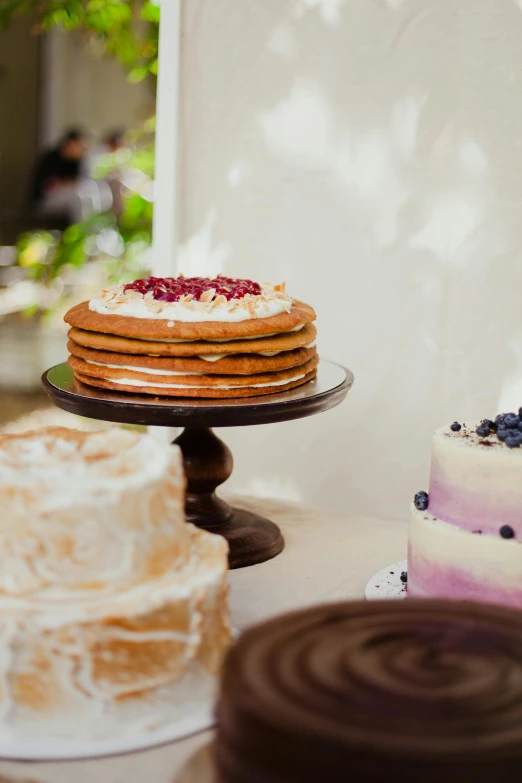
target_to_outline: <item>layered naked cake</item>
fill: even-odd
[[[408,595],[416,597],[440,597],[478,600],[522,608],[522,448],[521,417],[515,413],[468,425],[456,422],[434,432],[429,492],[418,492],[412,506],[409,533],[408,576]]]
[[[102,291],[99,297],[74,307],[64,317],[72,327],[69,332],[69,363],[78,380],[92,386],[128,392],[181,397],[245,397],[285,391],[315,378],[318,359],[315,344],[315,313],[311,307],[288,296],[283,287],[218,276],[214,278],[150,278],[125,285],[116,285]]]
[[[217,712],[217,728],[214,750],[217,783],[335,783],[339,781],[354,783],[490,783],[492,776],[503,783],[518,783],[522,766],[522,613],[505,608],[458,602],[414,600],[329,604],[278,617],[246,631],[231,650],[224,666]]]
[[[4,736],[30,720],[59,735],[83,736],[110,729],[110,721],[119,721],[115,707],[124,703],[128,719],[148,705],[158,689],[168,689],[169,710],[182,709],[187,677],[194,681],[217,672],[230,639],[227,593],[227,544],[223,538],[199,530],[184,521],[184,479],[179,448],[160,445],[151,438],[122,428],[90,434],[63,428],[50,428],[28,433],[0,437],[0,635],[2,654],[0,661],[0,722]]]

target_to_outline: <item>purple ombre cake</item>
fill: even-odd
[[[521,417],[513,413],[473,425],[455,425],[443,427],[434,433],[429,493],[418,493],[412,508],[409,535],[408,570],[408,595],[415,597],[433,597],[475,600],[522,608],[522,448],[522,433],[519,428]]]

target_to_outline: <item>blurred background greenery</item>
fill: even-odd
[[[34,33],[44,33],[56,27],[68,31],[79,30],[86,35],[94,38],[102,44],[107,54],[116,57],[129,72],[130,81],[139,82],[151,74],[157,74],[159,5],[151,0],[3,0],[0,9],[0,30],[5,28],[18,14],[30,14],[34,19]]]
[[[127,134],[129,145],[116,153],[104,155],[96,164],[96,176],[106,179],[125,168],[126,174],[121,183],[121,211],[105,211],[91,216],[60,231],[32,230],[21,234],[16,244],[16,263],[25,270],[27,279],[44,286],[57,295],[47,297],[47,303],[40,307],[34,304],[24,309],[23,314],[31,316],[39,311],[44,316],[62,303],[62,308],[69,305],[68,292],[79,278],[77,274],[88,261],[96,265],[98,274],[94,277],[98,284],[108,284],[123,279],[131,281],[148,269],[148,252],[152,239],[154,154],[153,123],[152,118],[147,124],[147,131],[134,131]]]
[[[153,115],[138,127],[125,130],[123,148],[100,157],[95,166],[93,177],[109,180],[124,169],[126,175],[120,178],[119,208],[93,215],[62,230],[28,229],[17,237],[10,259],[24,270],[23,278],[49,288],[48,296],[23,308],[22,313],[30,316],[47,312],[61,303],[68,289],[74,284],[77,272],[88,263],[95,263],[102,268],[96,276],[97,282],[134,277],[147,268],[147,252],[151,243],[153,203],[154,149],[154,119]],[[46,36],[54,29],[80,34],[102,49],[105,56],[114,58],[127,70],[127,80],[134,84],[156,78],[158,58],[159,5],[150,0],[8,0],[3,0],[0,10],[0,34],[21,15],[28,15],[32,22],[31,35]]]
[[[0,104],[4,118],[16,114],[16,125],[5,122],[0,130],[0,427],[20,414],[38,407],[40,373],[67,355],[63,313],[73,303],[89,297],[98,287],[119,280],[136,278],[149,270],[154,196],[154,131],[155,95],[158,58],[159,4],[153,0],[0,0]],[[99,209],[80,220],[61,225],[59,221],[47,220],[32,212],[26,198],[37,161],[71,126],[85,129],[93,149],[114,126],[122,129],[122,143],[117,149],[97,155],[88,176],[110,185],[114,197],[109,208]]]

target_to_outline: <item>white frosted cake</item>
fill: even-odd
[[[156,689],[170,687],[169,698],[175,704],[186,676],[217,671],[230,638],[227,596],[227,545],[224,539],[199,530],[184,521],[184,480],[180,450],[133,431],[120,429],[91,433],[61,428],[49,428],[29,433],[0,436],[0,723],[4,735],[25,720],[42,721],[59,734],[101,731],[115,704],[125,702],[127,711],[140,710]]]
[[[412,507],[409,533],[408,576],[408,595],[415,597],[435,597],[476,600],[522,608],[522,435],[519,414],[506,414],[490,420],[468,425],[455,423],[434,432],[429,493],[419,492]]]

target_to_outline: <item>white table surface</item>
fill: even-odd
[[[270,562],[230,572],[230,596],[233,626],[239,629],[281,612],[321,602],[362,598],[367,580],[385,566],[406,557],[406,525],[400,522],[379,520],[348,513],[308,508],[280,501],[240,498],[234,498],[236,504],[263,514],[277,522],[282,528],[286,543],[284,551]],[[0,762],[0,783],[144,783],[172,783],[186,764],[211,738],[212,732],[206,732],[161,748],[114,758],[78,762],[42,763]],[[183,783],[203,783],[199,775],[190,772],[194,768],[190,762],[183,775]]]

